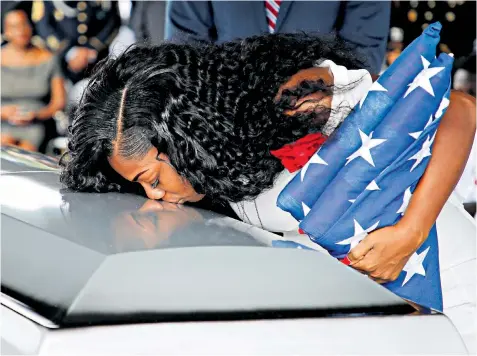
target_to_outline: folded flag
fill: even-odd
[[[398,58],[371,87],[369,91],[342,124],[285,188],[278,197],[277,205],[294,216],[300,222],[300,228],[314,241],[330,252],[336,258],[343,258],[371,231],[387,226],[393,225],[401,219],[414,190],[429,161],[437,127],[449,103],[451,73],[453,58],[445,53],[435,58],[441,24],[435,23],[427,27],[423,34],[407,47]],[[442,295],[440,283],[437,236],[435,225],[425,242],[409,260],[397,280],[383,285],[391,291],[430,310],[442,311]]]

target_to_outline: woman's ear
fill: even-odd
[[[159,158],[157,159],[164,161],[168,163],[170,163],[170,159],[169,159],[168,155],[167,155],[164,153],[160,153],[157,157]]]

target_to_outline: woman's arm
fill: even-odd
[[[36,112],[34,116],[38,119],[45,120],[53,117],[58,111],[62,110],[65,106],[66,96],[64,84],[64,79],[60,77],[54,77],[51,81],[51,98],[49,104]]]
[[[396,225],[380,229],[368,235],[349,253],[348,258],[351,266],[369,275],[380,283],[396,279],[410,257],[426,239],[442,208],[459,180],[469,156],[476,130],[476,99],[464,93],[452,91],[450,98],[450,104],[439,125],[432,150],[432,155],[427,168],[415,190],[404,216]]]

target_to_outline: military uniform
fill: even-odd
[[[63,67],[66,76],[74,82],[78,81],[84,78],[89,68],[108,54],[108,48],[121,27],[121,20],[116,1],[45,1],[37,0],[33,2],[31,15],[37,35],[33,38],[32,42],[37,45],[42,45],[59,54],[63,59]],[[84,71],[80,73],[74,73],[68,70],[65,56],[73,47],[86,47],[97,51],[98,55],[95,61]]]

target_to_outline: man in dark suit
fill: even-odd
[[[299,31],[324,34],[335,33],[355,48],[366,59],[368,69],[373,73],[379,73],[383,63],[388,35],[390,19],[390,1],[274,1],[169,1],[167,11],[166,38],[176,42],[201,41],[206,41],[219,43],[232,40],[270,32],[283,33],[293,33]]]
[[[118,32],[121,22],[116,1],[45,1],[37,0],[33,2],[31,15],[38,36],[33,39],[36,43],[45,45],[52,51],[58,54],[62,59],[63,68],[66,76],[74,83],[84,78],[87,74],[87,70],[108,54],[108,47]]]
[[[137,41],[150,43],[156,45],[162,43],[164,40],[165,17],[166,1],[139,1],[135,4],[130,21],[130,26],[135,34]]]

